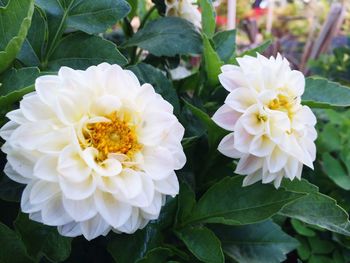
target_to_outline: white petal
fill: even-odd
[[[41,142],[36,147],[37,150],[44,153],[58,153],[62,151],[64,147],[68,145],[72,142],[73,130],[69,127],[67,128],[63,128],[48,132],[47,134],[42,137]]]
[[[14,152],[14,151],[7,154],[7,159],[9,163],[15,171],[24,177],[29,178],[33,178],[33,169],[34,163],[25,156],[18,152]]]
[[[132,210],[132,212],[129,218],[126,222],[125,224],[120,227],[116,228],[118,231],[130,234],[134,233],[140,227],[142,223],[142,220],[140,215],[139,209],[134,207]]]
[[[230,131],[234,131],[235,124],[241,114],[235,111],[230,107],[226,105],[224,105],[218,109],[215,113],[212,118],[215,123],[219,126],[225,129]]]
[[[288,157],[288,154],[283,151],[278,147],[275,147],[272,153],[272,154],[267,157],[267,166],[270,173],[275,173],[281,170],[286,165]]]
[[[177,195],[179,192],[179,183],[176,175],[174,171],[173,173],[170,174],[166,179],[154,181],[154,186],[157,191],[163,194],[170,195],[173,197]]]
[[[60,192],[59,184],[55,183],[47,182],[41,180],[37,180],[33,185],[30,195],[30,202],[33,204],[40,204],[47,201]]]
[[[80,226],[80,223],[76,222],[71,222],[64,225],[58,226],[58,231],[61,235],[69,237],[74,237],[78,236],[82,234]]]
[[[95,195],[95,201],[98,211],[105,221],[109,223],[112,227],[116,228],[122,226],[129,218],[131,216],[132,208],[131,206],[125,203],[118,201],[113,195],[99,191],[97,191]]]
[[[21,202],[21,211],[25,213],[32,213],[41,210],[42,206],[42,204],[35,204],[35,205],[30,202],[30,196],[32,188],[35,182],[34,180],[27,185],[22,193]]]
[[[255,135],[259,135],[265,133],[267,125],[266,123],[267,121],[268,116],[267,115],[262,109],[259,105],[252,105],[252,106],[248,108],[245,112],[240,118],[240,122],[246,131],[250,134]],[[266,117],[266,120],[262,119]]]
[[[140,211],[142,211],[143,217],[146,219],[153,220],[158,218],[162,205],[162,196],[160,193],[156,193],[154,196],[152,203],[149,206],[140,208]]]
[[[101,235],[104,235],[106,232],[110,227],[108,223],[99,215],[96,215],[96,216],[86,221],[80,223],[80,225],[82,233],[86,239],[90,241],[91,240]]]
[[[296,177],[298,170],[299,165],[300,163],[297,159],[290,156],[288,159],[286,164],[284,168],[286,177],[292,180]]]
[[[221,72],[218,77],[220,81],[220,82],[225,89],[230,92],[237,88],[242,87],[247,87],[247,85],[245,77],[242,71],[238,66],[232,65],[225,65],[221,67],[222,74]]]
[[[44,155],[36,162],[34,168],[33,173],[34,177],[47,181],[54,182],[58,182],[58,179],[59,175],[57,169],[57,158],[56,156],[48,155]]]
[[[234,90],[226,97],[225,104],[232,108],[233,109],[238,112],[244,113],[249,107],[256,103],[256,99],[257,95],[255,91],[248,88],[238,88]]]
[[[4,168],[4,173],[12,180],[19,183],[24,184],[28,184],[31,180],[31,179],[21,176],[20,174],[15,171],[9,163],[6,163],[5,167]]]
[[[249,150],[250,153],[259,157],[263,157],[267,156],[271,154],[275,146],[275,143],[270,140],[266,135],[256,135],[251,142]]]
[[[26,122],[28,122],[28,121],[23,114],[22,110],[21,109],[18,109],[11,111],[6,114],[6,117],[10,119],[12,121],[18,124],[22,124]]]
[[[234,148],[238,151],[242,152],[243,153],[249,153],[250,144],[252,141],[254,137],[254,136],[251,135],[245,130],[240,122],[238,120],[234,134]]]
[[[117,111],[121,106],[122,104],[119,98],[120,97],[115,96],[105,95],[100,97],[91,105],[91,109],[90,111],[97,116],[105,116],[112,113],[113,112]]]
[[[242,155],[242,153],[235,149],[234,144],[234,133],[229,133],[231,134],[226,135],[221,141],[218,146],[218,151],[224,155],[229,157],[232,158],[240,158]]]
[[[171,154],[166,148],[162,147],[157,147],[151,148],[149,147],[144,150],[143,155],[144,153],[144,163],[142,167],[149,177],[153,179],[154,180],[159,180],[163,179],[169,175],[174,169],[174,162],[173,158]]]
[[[18,128],[18,124],[12,121],[9,121],[1,127],[0,132],[0,138],[1,136],[4,140],[8,140],[12,134],[15,129]]]
[[[82,182],[88,179],[91,174],[92,168],[88,167],[81,157],[76,146],[70,145],[63,149],[58,158],[57,171],[69,181],[77,183]]]
[[[245,176],[242,184],[243,187],[251,185],[261,180],[262,180],[262,169],[260,169],[255,172],[251,174]]]
[[[120,162],[116,159],[112,159],[110,158],[105,160],[100,164],[96,162],[96,158],[98,155],[98,150],[92,147],[88,147],[82,152],[82,156],[88,166],[93,169],[96,173],[102,176],[115,176],[119,174],[122,170],[122,167]]]
[[[143,175],[142,177],[141,175],[142,183],[142,190],[139,195],[132,199],[128,201],[128,202],[134,206],[141,207],[146,207],[150,205],[154,197],[155,192],[154,190],[154,186],[153,182],[147,175]]]
[[[54,226],[62,225],[67,224],[67,223],[72,221],[72,219],[67,213],[62,203],[62,197],[59,195],[55,195],[57,196],[51,199],[46,203],[42,207],[42,215],[43,223],[47,225]]]
[[[72,200],[67,198],[63,196],[62,199],[63,205],[68,214],[76,221],[84,221],[89,219],[93,217],[97,214],[97,210],[94,202],[94,198],[92,196],[88,198],[81,200]]]
[[[38,95],[34,94],[35,95],[28,96],[24,98],[23,99],[20,103],[20,108],[25,118],[31,121],[37,121],[50,119],[55,117],[51,109],[45,104],[41,101]]]
[[[236,168],[235,173],[243,175],[246,175],[251,174],[255,172],[262,167],[263,161],[263,159],[252,155],[244,155],[239,161]]]
[[[69,181],[63,177],[59,177],[59,182],[64,196],[70,199],[77,200],[82,200],[87,198],[93,194],[96,188],[96,184],[94,179],[93,176],[89,176],[86,180],[81,182],[77,183],[70,181]]]

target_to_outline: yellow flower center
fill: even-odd
[[[111,120],[109,122],[105,122],[91,123],[87,125],[87,131],[84,135],[85,139],[91,143],[89,144],[99,151],[99,155],[97,159],[100,161],[107,159],[109,153],[117,153],[124,154],[130,157],[136,152],[141,149],[141,145],[138,143],[136,134],[135,127],[129,124],[126,120],[122,120],[118,117],[116,112],[115,112],[105,117]]]
[[[287,96],[279,94],[276,99],[271,100],[269,104],[268,103],[268,108],[272,110],[277,110],[282,111],[287,113],[290,119],[293,115],[293,103],[294,101],[287,97]]]

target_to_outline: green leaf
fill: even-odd
[[[136,263],[155,263],[166,262],[167,259],[174,254],[171,249],[162,247],[158,247],[149,251],[144,258],[136,261]]]
[[[331,253],[334,249],[334,247],[333,243],[329,241],[324,239],[320,239],[319,237],[311,237],[309,238],[308,239],[309,243],[313,254],[327,254]]]
[[[314,231],[306,226],[304,223],[296,219],[291,218],[291,223],[295,231],[299,234],[305,236],[312,237],[316,235],[315,231]]]
[[[306,239],[300,236],[297,236],[297,238],[300,244],[297,249],[297,252],[300,258],[301,259],[305,261],[310,257],[311,253],[310,249],[309,244]]]
[[[19,236],[12,230],[2,223],[0,221],[0,262],[3,263],[30,263],[35,262],[26,254],[26,249]]]
[[[200,119],[205,126],[206,126],[208,133],[208,138],[209,146],[211,149],[215,149],[218,144],[219,140],[228,132],[216,125],[214,121],[210,118],[208,114],[186,101],[183,101],[187,104],[186,105],[198,119]]]
[[[162,239],[163,241],[162,230],[168,228],[173,224],[175,211],[176,211],[176,198],[168,198],[165,205],[163,206],[160,214],[157,220],[153,221],[147,225],[144,229],[136,231],[133,235],[125,234],[115,235],[115,238],[108,244],[107,249],[117,263],[123,263],[136,262],[148,257],[152,258],[159,253],[164,256],[164,249],[161,249],[163,252],[152,252],[153,249],[163,248]],[[165,254],[169,254],[167,251]]]
[[[272,41],[271,40],[267,40],[260,45],[252,49],[247,50],[240,54],[239,55],[238,57],[242,57],[246,55],[256,57],[257,55],[257,53],[262,53],[271,45]]]
[[[0,81],[2,84],[0,87],[0,119],[10,110],[11,110],[14,104],[18,101],[26,94],[34,90],[34,85],[35,79],[40,75],[39,68],[23,68],[18,70],[12,69],[6,72],[1,76]]]
[[[345,210],[338,205],[334,199],[318,192],[318,188],[305,180],[297,181],[299,180],[293,180],[292,182],[285,180],[283,183],[283,188],[298,193],[308,194],[292,203],[286,205],[280,212],[280,214],[286,216],[297,219],[306,223],[313,225],[338,233],[345,235],[350,236],[350,224],[349,217]]]
[[[203,51],[205,70],[208,78],[208,82],[210,86],[215,86],[219,84],[219,81],[218,76],[221,72],[221,67],[223,64],[219,56],[214,49],[211,44],[207,36],[203,33],[202,38],[203,36]]]
[[[180,189],[178,199],[178,204],[177,215],[176,217],[178,222],[183,222],[190,216],[194,206],[195,206],[196,202],[195,198],[195,194],[185,182],[180,185]]]
[[[90,66],[99,64],[103,62],[114,64],[125,65],[127,62],[126,58],[119,52],[115,44],[100,37],[79,32],[71,34],[62,39],[54,53],[50,56],[48,66],[49,70],[58,70],[62,66],[67,66],[76,69],[85,69]]]
[[[216,22],[216,17],[215,10],[212,4],[212,1],[210,0],[200,0],[200,4],[202,16],[202,31],[209,37],[207,38],[212,38],[215,32]]]
[[[171,104],[174,108],[174,113],[178,114],[180,110],[180,106],[179,102],[178,97],[175,90],[172,85],[172,82],[164,76],[163,72],[156,68],[147,64],[141,63],[134,66],[129,67],[130,70],[134,72],[142,84],[144,83],[148,83],[152,85],[157,93],[158,93]]]
[[[311,107],[329,108],[338,107],[345,107],[350,106],[350,88],[347,87],[335,82],[332,82],[322,78],[310,78],[312,77],[306,79],[305,91],[302,97],[303,102]]]
[[[17,183],[10,179],[4,174],[2,174],[0,178],[0,199],[11,202],[19,202],[21,198],[22,192],[24,188],[24,185],[22,184]]]
[[[329,153],[325,152],[322,156],[323,164],[324,169],[329,178],[337,185],[343,189],[348,190],[350,190],[350,176],[347,174],[339,160],[336,159],[332,157]]]
[[[48,31],[48,25],[45,16],[44,12],[39,8],[35,6],[34,14],[33,15],[31,25],[28,32],[27,36],[17,57],[21,62],[27,66],[39,66],[44,57],[47,43]]]
[[[191,227],[181,229],[176,231],[176,235],[184,242],[189,250],[200,260],[207,263],[217,263],[224,262],[224,256],[222,250],[220,241],[215,235],[212,231],[205,227],[199,226]]]
[[[298,247],[299,242],[282,231],[279,225],[276,224],[269,220],[261,223],[236,227],[220,225],[217,225],[212,228],[222,242],[224,253],[236,261],[242,263],[278,263],[284,261],[286,258],[286,254]]]
[[[127,1],[131,8],[131,11],[129,12],[128,17],[130,20],[135,16],[137,15],[138,4],[138,0],[127,0]]]
[[[123,0],[101,0],[97,1],[93,0],[36,0],[36,4],[47,12],[51,16],[58,20],[63,28],[71,28],[91,34],[105,32],[107,28],[115,24],[119,20],[127,15],[130,10],[129,4]],[[50,30],[52,34],[54,32]]]
[[[137,32],[134,36],[125,43],[123,47],[137,46],[148,51],[156,56],[166,56],[171,57],[180,54],[200,54],[202,51],[202,43],[200,35],[191,23],[183,19],[175,17],[164,17],[147,23],[145,27]]]
[[[34,9],[34,0],[10,0],[5,7],[0,7],[0,26],[2,34],[0,36],[0,72],[4,71],[5,69],[9,67],[11,63],[15,58],[18,52],[19,52],[24,41],[31,23],[31,19]]]
[[[59,262],[63,261],[69,257],[71,250],[71,238],[64,237],[60,235],[57,231],[56,227],[52,227],[41,224],[30,220],[26,214],[20,213],[17,218],[14,224],[16,229],[24,243],[30,256],[38,260],[44,255],[50,260],[54,262]]]
[[[236,46],[236,30],[230,30],[226,31],[222,31],[215,34],[213,38],[215,49],[220,58],[223,62],[228,62],[233,56],[235,52]]]
[[[265,220],[280,211],[282,207],[302,197],[305,194],[290,192],[280,188],[276,190],[273,186],[269,185],[256,184],[246,187],[242,187],[242,176],[236,176],[234,177],[227,177],[214,185],[204,194],[195,207],[187,223],[199,222],[218,223],[233,225],[239,225],[250,224]]]

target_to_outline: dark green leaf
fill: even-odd
[[[291,221],[291,223],[295,231],[299,234],[305,236],[312,237],[316,235],[315,231],[314,231],[306,226],[304,223],[296,219],[292,218]]]
[[[213,149],[217,146],[219,141],[227,132],[215,124],[213,120],[210,118],[208,114],[186,101],[185,102],[187,106],[197,118],[201,120],[204,125],[206,126],[208,133],[208,139],[210,148]]]
[[[205,193],[199,201],[187,222],[187,223],[198,222],[202,222],[219,223],[233,225],[239,225],[250,224],[265,220],[280,211],[285,205],[295,201],[303,196],[305,194],[291,192],[280,189],[276,190],[273,186],[269,185],[256,184],[246,187],[242,187],[242,176],[236,176],[234,177],[227,177],[214,185]]]
[[[295,249],[298,245],[298,241],[289,236],[281,230],[281,227],[271,221],[266,221],[261,223],[237,227],[218,225],[212,228],[223,244],[224,253],[238,262],[243,263],[278,263],[284,261],[286,258],[286,254]]]
[[[195,195],[194,193],[186,183],[182,183],[180,186],[180,190],[178,198],[178,202],[177,219],[178,222],[184,222],[191,214],[192,210],[196,204]]]
[[[215,34],[213,38],[214,46],[215,44],[215,49],[218,54],[220,58],[223,62],[228,62],[233,56],[235,52],[236,46],[235,41],[236,43],[236,30],[229,30],[227,31],[222,31]]]
[[[214,49],[211,44],[207,36],[203,33],[203,53],[204,57],[205,69],[208,79],[209,85],[211,86],[215,86],[220,83],[219,82],[218,76],[221,72],[221,67],[223,64],[219,56]]]
[[[11,63],[15,58],[17,54],[20,50],[24,40],[25,40],[31,21],[34,9],[34,0],[10,0],[5,7],[0,7],[0,26],[1,30],[0,41],[0,72],[4,71]]]
[[[48,29],[47,21],[43,12],[40,8],[36,7],[33,14],[31,26],[28,32],[27,37],[23,44],[20,52],[17,57],[21,62],[27,66],[39,66],[42,60],[45,53],[47,43]]]
[[[306,223],[330,230],[331,231],[345,235],[350,236],[350,223],[348,219],[348,215],[345,210],[338,205],[334,199],[318,192],[318,188],[305,180],[300,180],[302,181],[295,180],[291,182],[287,180],[283,182],[283,187],[288,190],[298,193],[308,194],[292,203],[286,205],[280,212],[282,215],[297,219]]]
[[[173,252],[168,248],[161,247],[157,247],[149,251],[143,259],[135,261],[138,263],[155,263],[166,262],[166,261],[169,257],[169,256],[173,255]]]
[[[205,227],[197,226],[193,227],[190,227],[182,229],[176,231],[177,236],[184,242],[189,250],[200,260],[204,262],[211,263],[217,263],[224,262],[224,256],[222,250],[220,241],[215,235],[212,231]]]
[[[134,36],[125,43],[124,47],[136,46],[147,50],[154,55],[159,56],[166,56],[171,57],[180,54],[199,54],[202,50],[201,38],[199,33],[191,23],[183,19],[175,17],[164,17],[147,23],[145,27],[137,32]]]
[[[19,236],[12,230],[5,225],[0,222],[0,262],[3,263],[30,263],[34,262],[34,261],[30,259],[26,252],[26,249]]]
[[[19,202],[21,197],[22,192],[24,188],[24,185],[22,184],[17,183],[10,179],[5,175],[3,173],[0,178],[0,199],[7,201],[14,202]]]
[[[46,11],[50,15],[56,18],[66,28],[73,28],[91,34],[104,32],[109,27],[116,23],[120,19],[126,16],[130,10],[129,4],[123,0],[101,0],[97,1],[93,0],[36,0],[36,4]],[[53,33],[54,31],[49,32]]]
[[[319,254],[327,254],[331,253],[334,249],[334,247],[333,243],[327,240],[321,239],[318,237],[310,237],[308,239],[311,249],[312,253]]]
[[[336,107],[345,107],[350,106],[350,88],[341,85],[335,82],[332,82],[325,79],[319,78],[307,78],[306,81],[305,91],[302,97],[303,102],[311,107],[329,108]]]
[[[159,93],[165,99],[174,106],[174,112],[178,115],[180,108],[178,97],[175,90],[172,85],[172,84],[164,75],[160,70],[148,64],[141,63],[134,66],[129,67],[130,70],[134,72],[139,79],[141,83],[148,83],[152,85],[157,93]]]
[[[337,185],[342,188],[346,190],[350,190],[350,177],[346,172],[340,161],[331,156],[329,153],[325,152],[322,156],[324,169],[329,178]]]
[[[50,57],[48,67],[51,70],[56,70],[63,66],[68,66],[75,69],[85,69],[90,66],[105,62],[113,64],[125,65],[127,62],[126,58],[119,52],[116,46],[112,42],[105,40],[100,37],[86,34],[81,32],[68,35],[68,36],[62,39],[54,53]]]
[[[20,213],[17,218],[15,222],[15,227],[26,247],[29,255],[38,260],[44,255],[50,260],[54,262],[58,262],[63,261],[69,257],[71,250],[71,238],[64,237],[60,235],[57,231],[56,227],[52,227],[48,226],[29,220],[28,215]]]
[[[212,38],[215,32],[216,22],[216,17],[215,10],[212,4],[212,1],[210,0],[200,0],[200,5],[202,13],[202,31],[209,37],[207,38]]]
[[[18,70],[12,69],[8,71],[1,77],[0,82],[2,84],[0,87],[0,118],[2,118],[8,111],[12,109],[13,105],[18,101],[26,94],[34,90],[34,84],[35,80],[40,74],[38,68],[23,68]]]

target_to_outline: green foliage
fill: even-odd
[[[319,78],[307,78],[303,102],[314,108],[333,108],[329,109],[314,109],[318,119],[317,158],[314,171],[304,168],[302,181],[283,180],[281,188],[275,189],[272,185],[258,183],[242,188],[242,177],[233,173],[237,162],[220,154],[217,150],[219,142],[228,132],[217,126],[211,118],[228,94],[220,85],[218,77],[224,64],[237,64],[237,58],[245,55],[256,56],[257,52],[262,53],[272,42],[267,41],[255,48],[239,54],[236,50],[236,30],[216,32],[215,13],[211,0],[198,0],[202,15],[202,29],[197,29],[189,21],[176,17],[164,17],[165,9],[164,0],[152,0],[155,5],[148,11],[144,1],[130,0],[35,0],[0,0],[0,84],[0,125],[6,122],[6,113],[16,108],[24,95],[35,90],[35,81],[38,76],[56,73],[63,65],[79,70],[104,62],[120,65],[134,72],[141,84],[150,83],[158,93],[174,107],[174,112],[185,128],[185,137],[182,141],[187,160],[185,167],[177,172],[180,185],[179,195],[173,198],[167,198],[158,218],[132,234],[118,234],[113,232],[89,242],[82,238],[67,238],[59,235],[56,228],[37,223],[21,212],[19,203],[24,185],[13,182],[6,176],[0,173],[0,263],[62,262],[88,262],[151,263],[174,262],[189,263],[206,262],[211,263],[234,262],[293,262],[297,260],[308,263],[321,262],[343,263],[350,262],[350,223],[347,212],[350,208],[350,138],[349,134],[350,126],[350,90],[347,86],[349,66],[348,49],[339,49],[314,72],[342,84]],[[174,82],[170,77],[173,69],[179,66],[191,68],[190,75]],[[142,22],[138,29],[132,27],[131,21],[137,15]],[[0,154],[0,169],[6,164],[6,156]]]
[[[171,57],[180,54],[200,54],[202,50],[201,39],[199,34],[191,23],[179,18],[173,17],[164,17],[148,23],[144,28],[140,30],[130,39],[124,45],[124,47],[137,46],[148,51],[156,56],[166,56]],[[180,38],[183,41],[179,41]]]
[[[286,259],[286,254],[295,249],[299,245],[297,241],[283,232],[279,226],[271,221],[265,221],[265,222],[249,225],[236,227],[232,227],[220,225],[215,225],[213,229],[217,236],[222,240],[224,253],[230,258],[242,263],[276,263],[281,262]]]
[[[0,39],[0,73],[10,66],[10,65],[15,58],[21,47],[25,38],[31,23],[31,19],[33,14],[34,8],[34,0],[10,0],[5,7],[0,7],[0,27],[2,32]]]

